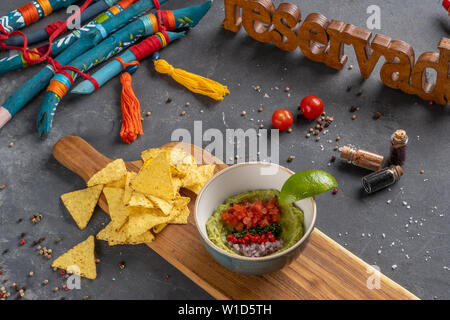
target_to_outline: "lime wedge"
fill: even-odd
[[[338,186],[338,184],[333,176],[322,170],[308,170],[306,171],[298,172],[290,177],[284,184],[281,190],[280,199],[281,204],[288,205],[296,201],[315,196],[328,191]]]

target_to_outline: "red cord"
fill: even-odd
[[[65,22],[61,21],[57,21],[47,26],[45,29],[48,35],[50,36]],[[64,34],[67,30],[67,28],[64,28],[63,31]]]
[[[25,34],[17,30],[9,33],[4,28],[0,23],[0,47],[1,51],[9,49],[21,51],[23,54],[23,58],[28,65],[36,64],[47,60],[52,66],[55,72],[64,74],[73,83],[73,77],[63,69],[67,69],[75,72],[79,74],[84,78],[91,81],[95,85],[93,86],[99,88],[99,86],[96,80],[77,68],[70,66],[61,66],[61,64],[50,56],[53,41],[68,28],[66,26],[74,20],[91,4],[92,0],[86,0],[85,2],[77,13],[70,17],[63,23],[56,22],[52,28],[54,28],[49,37],[49,43],[46,53],[39,52],[40,59],[33,59],[29,56],[29,52],[36,56],[36,52],[28,48],[28,40]],[[11,35],[18,35],[24,38],[23,47],[9,46],[5,44],[2,40],[8,39]],[[48,32],[47,27],[46,30]]]

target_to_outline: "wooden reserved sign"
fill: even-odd
[[[224,28],[236,33],[243,27],[251,37],[260,42],[272,42],[282,50],[291,51],[295,50],[299,47],[304,55],[311,60],[323,63],[330,67],[341,70],[349,58],[344,54],[344,45],[350,45],[354,48],[362,77],[366,79],[370,76],[381,57],[385,57],[385,62],[380,71],[380,76],[383,83],[392,89],[399,89],[408,94],[414,94],[425,100],[434,102],[441,105],[446,105],[450,99],[449,67],[450,63],[450,38],[441,38],[438,48],[439,52],[425,52],[416,61],[414,50],[408,43],[400,40],[393,40],[388,36],[376,34],[371,42],[372,32],[353,25],[336,20],[329,21],[325,16],[319,13],[310,13],[301,25],[301,13],[297,6],[289,3],[281,3],[276,10],[271,0],[224,0],[225,6],[225,13]],[[437,75],[435,82],[427,77],[427,69],[434,69]]]

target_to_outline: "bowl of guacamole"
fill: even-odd
[[[313,198],[309,198],[287,205],[281,205],[278,199],[281,188],[286,180],[294,174],[291,170],[275,164],[258,162],[236,164],[217,173],[203,188],[197,198],[194,212],[196,225],[206,249],[216,261],[227,268],[239,273],[250,274],[264,274],[274,272],[283,268],[299,256],[313,230],[316,217],[316,204]]]

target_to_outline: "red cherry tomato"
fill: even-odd
[[[317,118],[323,113],[324,107],[323,101],[319,98],[315,96],[307,96],[302,100],[300,105],[300,109],[304,117],[309,120],[313,120]]]
[[[272,118],[272,123],[275,128],[281,130],[286,130],[290,127],[292,126],[294,120],[292,114],[289,110],[285,109],[279,109],[274,112]]]
[[[449,10],[450,6],[450,0],[443,0],[442,5],[446,10]]]

